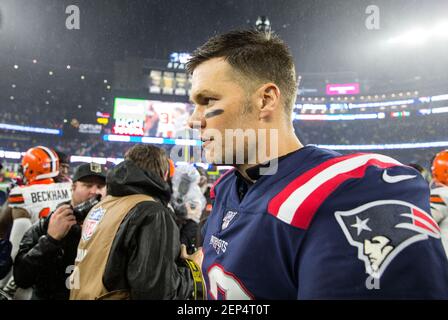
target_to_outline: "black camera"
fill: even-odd
[[[81,203],[74,207],[73,208],[73,213],[75,216],[78,223],[83,222],[85,218],[91,209],[97,204],[101,201],[101,195],[95,195],[97,196],[91,198],[86,201]]]

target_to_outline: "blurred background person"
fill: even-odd
[[[8,199],[8,204],[11,209],[12,223],[9,239],[12,244],[11,258],[14,260],[19,248],[20,242],[26,231],[40,218],[46,217],[49,213],[55,209],[59,203],[70,199],[71,195],[71,183],[55,183],[54,179],[59,173],[59,160],[57,155],[53,150],[43,146],[38,146],[29,149],[22,158],[21,165],[23,169],[23,175],[25,179],[25,185],[15,187],[10,191]],[[12,296],[15,295],[16,287],[13,277],[10,277],[3,290]],[[31,290],[18,290],[17,299],[29,299],[31,294]]]
[[[197,244],[197,234],[202,213],[206,206],[206,200],[200,186],[202,177],[194,165],[187,164],[177,166],[172,180],[173,194],[171,200],[171,204],[174,210],[176,217],[176,221],[180,229],[181,243],[186,245],[188,253],[196,252]]]
[[[68,155],[63,152],[56,150],[55,151],[58,156],[60,162],[59,171],[59,175],[54,178],[55,182],[59,183],[62,182],[69,182],[71,183],[72,181],[70,177],[70,159]]]

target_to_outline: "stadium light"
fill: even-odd
[[[14,151],[10,151],[0,150],[0,158],[15,159],[20,159],[21,157],[21,153],[19,152]]]
[[[56,129],[47,128],[35,127],[31,127],[12,124],[0,123],[0,129],[6,130],[10,130],[28,132],[42,133],[47,134],[62,135],[62,130]]]
[[[425,32],[423,29],[419,28],[415,28],[399,36],[391,38],[387,41],[391,44],[398,44],[415,45],[419,45],[424,44],[427,40],[427,39],[430,34],[429,32]]]
[[[432,30],[432,34],[436,36],[443,37],[448,37],[448,21],[441,21],[443,22],[439,22]]]
[[[437,37],[448,38],[448,21],[442,21],[432,27],[427,28],[423,29],[424,28],[417,27],[401,35],[394,37],[390,38],[386,43],[393,44],[402,44],[414,46],[421,45],[425,43],[431,39],[436,40]]]
[[[268,17],[264,16],[259,16],[256,21],[255,24],[256,31],[257,30],[261,32],[270,33],[271,31],[271,24]]]

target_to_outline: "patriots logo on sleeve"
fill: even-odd
[[[335,217],[350,244],[358,249],[358,258],[365,263],[366,273],[375,278],[379,279],[388,266],[393,260],[402,250],[416,242],[426,240],[430,237],[436,238],[440,238],[440,229],[437,224],[430,215],[423,210],[408,202],[396,200],[381,200],[368,203],[354,209],[347,211],[339,211],[335,212]]]

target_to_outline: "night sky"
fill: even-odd
[[[7,99],[13,94],[20,100],[20,86],[32,91],[32,98],[36,101],[44,101],[46,90],[59,91],[82,104],[95,102],[95,108],[106,100],[99,100],[108,94],[107,100],[111,102],[111,93],[105,89],[102,80],[108,78],[110,84],[114,71],[114,63],[132,57],[151,59],[167,59],[172,51],[192,51],[210,36],[233,29],[252,28],[258,16],[265,15],[270,19],[272,28],[290,47],[295,58],[297,70],[306,80],[320,82],[355,81],[359,79],[368,79],[386,84],[390,80],[395,80],[404,86],[403,90],[412,90],[412,79],[421,78],[428,84],[432,78],[445,75],[448,68],[448,53],[447,36],[443,42],[430,42],[423,46],[409,47],[385,44],[388,39],[416,27],[428,28],[439,21],[446,20],[448,1],[414,0],[374,1],[304,0],[193,0],[133,0],[129,1],[119,0],[0,0],[0,100]],[[67,5],[78,5],[80,12],[80,30],[68,30],[65,26]],[[372,4],[378,6],[380,13],[380,30],[368,30],[364,24],[367,18],[366,7]],[[88,81],[79,82],[80,74],[88,74]],[[55,70],[51,80],[48,76],[49,70]],[[14,64],[20,64],[19,71],[13,69]],[[12,83],[17,83],[18,87],[11,90]],[[39,62],[35,66],[31,63],[34,58]],[[70,72],[65,69],[66,65],[72,66]]]
[[[383,47],[381,42],[396,34],[417,26],[427,26],[445,18],[448,11],[448,1],[426,1],[403,0],[387,1],[273,0],[269,1],[225,0],[221,1],[207,0],[155,0],[147,1],[139,0],[127,1],[108,0],[69,1],[63,0],[0,0],[0,55],[11,55],[25,59],[34,57],[49,63],[96,65],[108,68],[114,60],[122,59],[125,54],[164,59],[173,51],[191,51],[212,35],[233,29],[251,27],[259,14],[268,16],[274,29],[290,46],[296,59],[297,69],[303,73],[352,71],[362,75],[371,72],[390,72],[390,65],[395,66],[393,74],[399,72],[405,75],[421,71],[418,66],[409,67],[409,61],[425,62],[429,56],[439,58],[425,64],[430,65],[447,62],[446,46],[433,45],[411,50]],[[81,21],[80,30],[66,30],[65,25],[65,7],[75,3],[80,9]],[[380,10],[380,30],[369,30],[365,27],[366,7],[372,4],[377,5]]]

